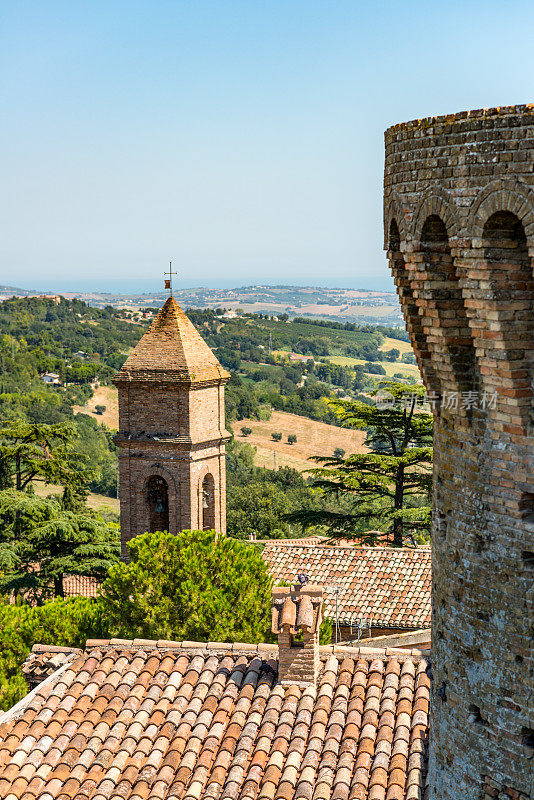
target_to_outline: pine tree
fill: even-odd
[[[50,597],[64,597],[63,580],[65,574],[88,575],[103,579],[111,565],[117,562],[120,554],[118,527],[104,523],[94,512],[84,506],[66,508],[54,498],[42,499],[29,492],[23,492],[12,489],[0,491],[0,591],[22,596],[28,601],[40,604]]]
[[[206,641],[244,641],[253,643],[263,641],[269,636],[272,580],[261,554],[252,546],[217,534],[213,531],[185,531],[177,535],[161,532],[141,534],[128,542],[130,562],[113,565],[103,586],[103,612],[114,635],[159,639]]]
[[[0,488],[6,488],[13,483],[17,491],[22,491],[35,480],[43,481],[47,484],[82,486],[86,479],[84,457],[80,455],[75,446],[76,432],[73,426],[67,423],[46,424],[15,421],[4,425],[0,430]]]
[[[346,456],[317,456],[313,459],[323,466],[309,471],[313,477],[313,486],[332,500],[330,508],[320,510],[301,510],[288,515],[286,519],[306,525],[323,525],[334,538],[353,538],[364,544],[387,543],[402,547],[412,529],[426,533],[430,528],[430,497],[432,481],[432,442],[433,420],[432,415],[420,408],[426,391],[423,387],[391,382],[387,382],[373,392],[376,402],[368,405],[359,401],[334,401],[333,405],[344,426],[367,431],[366,444],[371,448],[370,452]],[[364,522],[378,524],[384,535],[375,532],[357,532]]]

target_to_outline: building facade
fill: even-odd
[[[127,543],[133,537],[146,531],[167,530],[173,533],[186,529],[212,529],[225,534],[225,444],[230,436],[225,429],[224,386],[229,376],[172,296],[168,298],[162,309],[114,379],[119,399],[119,431],[115,440],[119,449],[119,462],[122,556],[128,557]]]
[[[533,422],[534,290],[534,106],[515,106],[414,121],[392,127],[385,133],[385,245],[415,352],[435,414],[435,468],[434,481],[432,662],[433,684],[429,781],[432,799],[447,800],[532,797],[534,743],[533,700],[534,459]]]

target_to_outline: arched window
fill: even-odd
[[[151,532],[169,530],[169,508],[168,485],[163,477],[156,475],[152,475],[148,480],[146,486],[146,501],[148,513],[148,531]]]
[[[433,352],[433,359],[437,366],[443,362],[437,371],[442,375],[451,374],[451,380],[448,386],[442,382],[442,389],[455,393],[477,391],[478,375],[476,367],[476,356],[470,327],[461,288],[451,252],[446,226],[438,215],[432,214],[426,220],[421,231],[421,251],[423,255],[423,267],[426,297],[429,317],[434,320],[429,337]]]
[[[215,483],[213,477],[209,472],[204,478],[202,484],[202,526],[203,530],[213,530],[215,527]]]

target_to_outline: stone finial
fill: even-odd
[[[319,666],[319,631],[323,613],[324,594],[321,586],[313,584],[302,586],[298,584],[291,587],[276,587],[273,591],[272,632],[278,635],[279,655],[279,678],[282,683],[305,685],[316,682]]]

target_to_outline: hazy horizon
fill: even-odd
[[[66,280],[50,281],[45,284],[22,281],[15,283],[4,282],[10,288],[44,292],[70,293],[137,294],[143,293],[148,294],[159,293],[164,291],[163,277],[159,282],[150,279],[144,280],[132,280],[128,279],[111,281],[101,280],[88,280],[70,281]],[[214,289],[237,289],[254,286],[315,287],[327,289],[352,289],[370,291],[390,292],[395,293],[395,287],[392,279],[386,275],[385,280],[375,282],[362,280],[358,281],[351,285],[333,280],[329,282],[319,282],[315,281],[295,283],[273,282],[236,282],[222,279],[202,282],[173,280],[173,286],[175,290],[195,289],[199,288]]]

